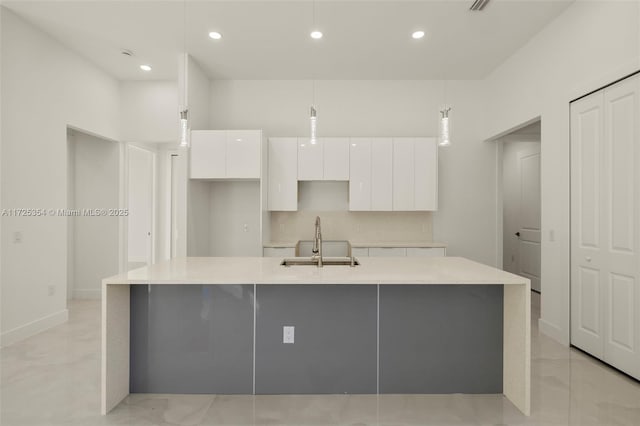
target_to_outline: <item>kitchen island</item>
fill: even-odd
[[[530,410],[530,284],[527,279],[459,257],[420,258],[360,258],[360,266],[304,266],[282,267],[279,258],[187,258],[175,259],[102,280],[102,413],[106,414],[131,392],[154,393],[286,394],[307,393],[502,393],[527,416]]]

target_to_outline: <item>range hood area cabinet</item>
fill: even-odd
[[[349,181],[349,138],[343,137],[341,138],[318,138],[315,144],[311,144],[309,138],[298,138],[298,170],[297,181],[319,181],[323,180],[336,181]]]
[[[268,147],[268,211],[297,211],[297,182],[308,180],[349,180],[349,211],[437,211],[437,144],[435,138],[417,137],[384,138],[380,137],[322,138],[315,144],[311,145],[308,138],[284,137],[269,138]]]
[[[262,131],[258,130],[192,130],[191,135],[190,162],[190,178],[195,179],[260,179],[261,175],[262,137]]]
[[[437,143],[435,138],[417,137],[401,138],[351,138],[350,159],[349,211],[437,211]]]

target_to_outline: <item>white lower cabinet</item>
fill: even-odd
[[[446,249],[443,247],[411,247],[407,249],[407,257],[441,257],[446,255]]]
[[[370,247],[369,250],[369,257],[405,257],[407,252],[406,248],[402,247]]]
[[[365,247],[353,247],[352,252],[353,256],[360,257],[400,257],[404,256],[411,257],[439,257],[446,256],[446,247]]]
[[[368,248],[352,247],[352,256],[359,257],[368,257],[369,255],[369,250]]]
[[[281,258],[295,257],[295,247],[263,247],[263,257],[283,257]]]

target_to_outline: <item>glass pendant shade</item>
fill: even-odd
[[[180,111],[180,147],[189,147],[189,134],[188,115],[188,111],[189,110],[185,109]]]
[[[310,111],[310,143],[312,144],[316,144],[317,142],[317,115],[316,110],[314,106],[311,106]]]
[[[450,117],[451,107],[443,107],[440,111],[438,137],[438,146],[449,146],[451,143],[450,136],[451,138],[451,122]]]

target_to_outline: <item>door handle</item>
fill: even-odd
[[[585,257],[585,259],[587,262],[591,262],[592,258],[590,257]]]
[[[520,237],[520,235],[521,235],[519,231],[514,234],[518,237]]]

